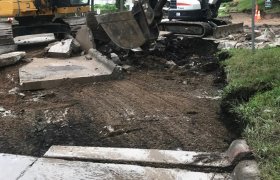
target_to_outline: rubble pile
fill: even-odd
[[[255,47],[258,49],[266,48],[271,47],[279,47],[280,45],[280,36],[279,31],[280,33],[280,27],[275,26],[273,27],[266,25],[262,25],[264,26],[257,27],[255,31]],[[252,33],[250,28],[246,26],[244,28],[244,33],[240,34],[233,34],[228,36],[228,37],[220,39],[216,39],[215,42],[219,43],[218,49],[243,48],[250,49],[252,46],[252,41],[251,43],[252,37]]]

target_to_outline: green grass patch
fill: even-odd
[[[219,10],[219,14],[220,16],[224,16],[224,14],[228,14],[231,12],[249,12],[250,14],[252,7],[252,1],[250,0],[237,0],[239,1],[226,2],[221,4],[221,6]],[[280,13],[280,1],[276,0],[273,1],[272,4],[272,8],[265,8],[265,0],[256,0],[256,4],[258,4],[261,11],[267,13]]]
[[[95,4],[94,6],[94,10],[97,11],[97,9],[100,9],[101,14],[107,13],[116,12],[119,10],[117,9],[115,4]]]
[[[240,92],[240,89],[245,90],[254,89],[255,93],[250,96],[246,101],[238,100],[238,103],[233,103],[231,111],[235,114],[239,122],[243,124],[243,135],[253,150],[256,157],[259,163],[262,179],[279,179],[280,175],[280,93],[280,77],[279,73],[280,63],[280,48],[273,48],[267,49],[258,50],[254,55],[248,50],[234,50],[230,51],[231,57],[227,60],[224,63],[228,79],[228,84],[225,90],[225,97],[236,92]],[[264,90],[263,86],[270,86]]]
[[[254,55],[251,50],[245,49],[234,49],[230,51],[231,57],[223,63],[226,65],[227,78],[230,83],[226,88],[225,93],[234,91],[232,90],[251,88],[251,89],[260,90],[264,88],[271,88],[280,85],[280,75],[279,71],[280,67],[280,59],[279,61],[280,53],[280,48],[272,48],[268,49],[264,49],[258,50]]]

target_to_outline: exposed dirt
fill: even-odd
[[[220,91],[222,87],[220,78],[221,74],[213,54],[216,50],[215,44],[194,39],[190,42],[186,40],[176,40],[179,44],[169,44],[164,52],[157,51],[149,55],[133,55],[126,58],[127,63],[133,64],[138,70],[127,73],[123,80],[94,83],[83,85],[71,84],[67,86],[49,90],[18,92],[14,93],[9,90],[18,87],[18,69],[23,63],[0,70],[0,152],[41,156],[51,145],[72,145],[118,147],[176,149],[202,151],[224,151],[235,137],[224,125],[220,111]],[[175,68],[166,67],[166,59],[172,59],[181,66]],[[36,56],[41,56],[41,52],[35,49],[28,51],[29,57]],[[203,51],[197,51],[204,43]],[[190,47],[186,50],[186,46]]]
[[[266,16],[261,15],[262,19],[258,21],[255,22],[256,26],[260,26],[265,24],[270,25],[279,26],[279,24],[280,16],[277,14],[273,15],[275,16],[271,15],[264,15]],[[251,28],[251,14],[243,13],[232,13],[230,14],[232,19],[231,19],[233,23],[237,23],[244,22],[244,25],[250,26]]]

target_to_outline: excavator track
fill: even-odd
[[[12,24],[7,22],[0,22],[0,54],[2,54],[16,49],[16,46],[13,39],[12,26]]]
[[[173,33],[174,34],[183,34],[184,36],[197,37],[204,37],[212,34],[213,33],[212,29],[213,30],[210,24],[206,22],[193,22],[175,21],[167,21],[165,22],[161,22],[159,25],[159,29],[163,31],[169,31]]]

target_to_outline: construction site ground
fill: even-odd
[[[176,48],[165,54],[157,52],[149,55],[134,56],[132,64],[133,69],[124,74],[124,78],[119,80],[91,83],[82,85],[70,83],[62,87],[46,90],[13,92],[19,85],[18,69],[26,63],[22,63],[1,69],[0,74],[0,106],[6,110],[0,119],[0,141],[1,153],[8,153],[39,156],[45,153],[51,145],[70,145],[158,149],[205,151],[206,152],[217,151],[221,152],[227,149],[232,140],[236,139],[236,135],[231,133],[224,124],[227,120],[220,112],[220,100],[223,83],[222,71],[218,68],[217,59],[214,55],[216,51],[216,45],[207,41],[194,39],[190,43],[184,42],[190,48],[179,53],[180,49]],[[25,49],[29,58],[42,57],[43,47],[30,47]],[[165,67],[165,61],[170,59],[171,54],[177,56],[177,62],[180,66],[174,69]],[[204,49],[199,48],[204,45]]]
[[[200,39],[174,39],[169,42],[164,52],[159,50],[146,54],[135,54],[121,57],[121,60],[131,66],[124,74],[122,79],[102,82],[94,82],[86,84],[69,83],[64,86],[47,90],[27,91],[20,91],[18,69],[29,62],[21,62],[15,65],[0,69],[0,153],[20,154],[24,155],[41,156],[53,145],[68,145],[135,148],[181,150],[211,152],[215,151],[222,152],[226,150],[231,142],[239,137],[238,131],[226,115],[221,112],[220,104],[222,91],[225,84],[224,72],[220,67],[216,56],[217,46],[214,42]],[[20,49],[27,52],[27,60],[37,57],[43,57],[44,49],[47,45],[31,45]],[[174,67],[167,63],[171,60],[178,65]]]

